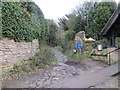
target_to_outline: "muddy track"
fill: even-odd
[[[53,85],[65,79],[66,78],[75,78],[75,77],[80,75],[84,73],[90,71],[88,72],[96,71],[105,67],[107,66],[101,62],[97,61],[94,61],[90,60],[79,63],[69,62],[69,59],[59,51],[57,49],[53,48],[52,47],[52,52],[53,52],[57,60],[57,65],[53,67],[47,69],[47,68],[43,70],[40,70],[35,73],[30,75],[26,75],[18,79],[9,80],[3,81],[3,88],[48,88],[52,86],[50,85]],[[62,88],[64,88],[63,86]]]

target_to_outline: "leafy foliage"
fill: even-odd
[[[48,45],[52,46],[56,46],[57,45],[57,41],[56,36],[57,38],[56,34],[57,30],[57,25],[53,22],[55,21],[50,20],[46,20],[47,22],[47,28],[45,34],[45,40]]]
[[[2,37],[2,2],[0,2],[0,40]]]
[[[89,20],[87,26],[85,27],[87,27],[85,31],[86,31],[86,33],[90,36],[88,37],[93,37],[97,39],[95,40],[97,40],[101,39],[99,37],[99,33],[105,25],[108,20],[116,8],[117,5],[112,8],[110,7],[117,3],[113,2],[102,2],[100,3],[99,3],[91,13],[91,14],[88,19]],[[93,17],[95,18],[90,18]]]
[[[3,2],[2,7],[2,20],[3,28],[2,26],[3,33],[2,31],[3,37],[7,37],[15,40],[16,41],[32,41],[32,40],[37,38],[38,39],[42,38],[44,30],[45,30],[45,22],[44,17],[42,12],[37,5],[34,4],[36,3],[30,2],[26,2],[22,3],[18,2],[11,2],[13,3],[7,2]]]
[[[60,51],[61,49],[64,53],[68,52],[74,48],[74,45],[73,45],[67,42],[70,42],[74,40],[75,34],[79,32],[80,31],[85,31],[86,35],[86,38],[89,37],[93,38],[102,43],[104,48],[106,48],[107,44],[108,43],[106,39],[104,39],[101,37],[99,35],[100,32],[105,25],[108,20],[117,7],[117,5],[115,1],[111,1],[113,2],[84,2],[83,5],[78,6],[73,12],[67,15],[65,15],[65,17],[59,19],[59,27],[61,30],[64,36],[64,38],[61,38],[60,36],[61,43],[60,48],[61,46]],[[74,55],[68,53],[67,55],[73,57],[74,57]],[[88,52],[87,51],[90,53],[87,53],[87,54],[91,53],[89,51],[91,50],[88,49],[84,51]],[[95,46],[94,47],[94,49],[96,45],[92,45],[91,47]],[[89,46],[89,45],[85,47],[86,48],[90,47]],[[78,58],[76,54],[75,56],[76,58]],[[70,47],[68,48],[69,45],[67,44],[70,44]],[[83,55],[83,57],[85,56],[87,55]],[[81,56],[80,57],[81,59]]]
[[[120,38],[117,37],[116,40],[116,45],[119,49],[120,47]]]
[[[96,39],[97,40],[99,40],[100,39],[98,33],[99,35],[99,33],[105,25],[108,20],[114,11],[117,7],[117,5],[115,1],[111,2],[99,2],[101,3],[95,2],[83,2],[85,3],[81,6],[78,6],[76,9],[78,10],[74,10],[74,12],[68,15],[66,15],[66,18],[64,17],[60,19],[59,20],[59,24],[65,32],[68,31],[68,36],[70,35],[72,37],[73,35],[74,37],[76,33],[80,31],[85,31],[88,37],[92,37]],[[68,40],[70,40],[74,39],[74,38],[68,38]]]

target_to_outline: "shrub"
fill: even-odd
[[[28,41],[28,42],[33,40],[34,39],[38,39],[42,38],[43,32],[45,29],[45,24],[44,26],[45,22],[44,17],[41,11],[35,3],[31,2],[22,3],[18,2],[3,2],[2,5],[2,31],[3,37],[7,37],[11,39],[14,39],[16,41]],[[33,7],[34,12],[30,10],[30,7],[31,8]],[[26,7],[23,6],[28,6]],[[28,9],[26,9],[27,7]],[[41,13],[38,13],[39,12]]]

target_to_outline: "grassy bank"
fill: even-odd
[[[58,46],[58,50],[62,52],[67,56],[71,59],[69,60],[80,62],[78,61],[82,61],[85,60],[90,59],[90,54],[93,48],[93,44],[95,43],[85,43],[83,47],[83,51],[81,55],[78,49],[76,54],[74,54],[72,50],[73,50],[74,46],[74,43],[72,42],[68,42],[68,43],[62,46]]]

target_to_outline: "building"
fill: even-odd
[[[120,4],[119,2],[118,7],[108,21],[102,30],[101,29],[100,35],[107,38],[109,43],[108,46],[108,52],[111,52],[111,57],[110,58],[119,60],[120,59],[119,55],[120,57],[120,49],[118,47],[117,48],[115,43],[116,37],[120,37]]]

